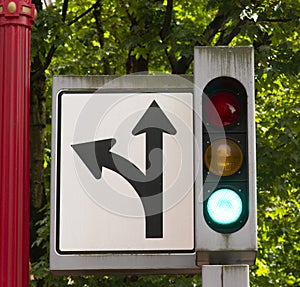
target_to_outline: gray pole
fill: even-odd
[[[249,287],[249,265],[202,265],[202,287]]]

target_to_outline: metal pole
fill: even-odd
[[[34,19],[35,10],[31,0],[15,1],[0,0],[0,287],[24,287],[29,285],[29,205],[30,201],[29,192],[29,141],[30,83],[30,37],[31,29]]]
[[[202,287],[249,287],[249,265],[202,265]]]

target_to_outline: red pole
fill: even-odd
[[[0,0],[0,287],[24,287],[29,285],[29,204],[30,200],[29,193],[29,142],[30,84],[30,37],[31,29],[34,19],[35,10],[31,0],[15,1]]]

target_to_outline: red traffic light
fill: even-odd
[[[240,105],[235,95],[230,92],[224,91],[219,91],[212,95],[206,103],[204,109],[206,116],[207,120],[211,123],[216,126],[229,126],[237,122],[240,116],[241,110]]]

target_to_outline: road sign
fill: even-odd
[[[87,78],[79,84],[74,84],[74,79],[58,78],[54,79],[54,112],[52,187],[52,208],[51,269],[58,271],[99,270],[107,270],[111,272],[130,269],[144,273],[148,270],[186,270],[180,272],[197,272],[194,253],[194,202],[193,183],[194,179],[193,164],[193,100],[192,83],[182,79],[178,89],[178,79],[171,81],[175,86],[170,88],[170,80],[160,86],[149,78],[144,76],[143,87],[136,87],[136,77],[128,78],[129,87],[120,89],[120,81],[112,87],[96,89],[90,78]],[[123,264],[117,259],[119,255],[126,259]],[[71,264],[70,257],[74,259]]]

